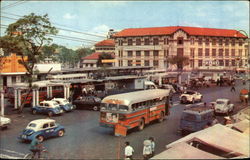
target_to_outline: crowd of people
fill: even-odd
[[[144,140],[143,145],[144,145],[143,148],[143,155],[142,155],[144,160],[147,160],[154,156],[155,150],[155,142],[153,137],[149,137],[149,139]],[[132,146],[131,147],[130,142],[126,141],[128,142],[125,142],[125,160],[131,160],[133,159],[133,155],[135,151],[134,150]]]

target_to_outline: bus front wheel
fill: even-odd
[[[144,119],[141,119],[139,122],[139,126],[138,127],[139,131],[143,130],[145,126],[145,122]]]

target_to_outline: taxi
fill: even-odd
[[[41,142],[48,138],[55,137],[60,137],[64,136],[65,132],[65,128],[61,125],[54,122],[56,121],[52,119],[38,119],[30,122],[27,126],[21,133],[17,138],[23,142],[26,141],[32,141],[37,135],[39,140]]]
[[[31,108],[32,113],[35,114],[39,113],[42,114],[48,114],[48,116],[58,115],[63,113],[64,112],[63,110],[57,102],[53,101],[43,101],[37,106],[35,106]]]
[[[74,110],[76,107],[76,106],[71,104],[67,99],[61,98],[54,98],[51,100],[57,102],[64,111],[67,112]]]

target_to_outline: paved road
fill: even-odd
[[[44,144],[50,152],[51,157],[60,159],[62,158],[69,159],[106,159],[123,158],[124,146],[124,141],[130,141],[135,150],[134,158],[141,158],[142,156],[143,141],[152,135],[156,140],[156,155],[164,150],[165,150],[165,145],[170,143],[182,137],[178,131],[179,122],[181,114],[186,105],[179,104],[178,96],[174,96],[174,104],[170,111],[171,113],[167,119],[161,123],[154,123],[148,126],[142,131],[131,130],[126,137],[115,137],[113,134],[113,130],[108,128],[103,128],[99,126],[99,112],[84,110],[77,110],[70,113],[63,114],[65,115],[53,117],[57,122],[65,126],[66,130],[65,136],[60,138],[53,138],[45,141]],[[29,122],[34,119],[45,118],[45,115],[31,115],[27,107],[24,112],[24,117],[17,117],[17,115],[9,115],[12,119],[13,122],[9,129],[0,132],[1,134],[1,150],[0,154],[8,154],[4,151],[14,151],[21,154],[28,153],[28,144],[18,142],[16,138],[20,132],[24,129]],[[229,98],[237,107],[236,111],[243,107],[240,105],[238,96],[239,90],[243,87],[241,83],[237,82],[236,92],[230,92],[230,87],[219,87],[203,88],[199,90],[203,95],[205,102],[210,102],[215,100],[218,98]],[[245,87],[249,87],[248,83]]]

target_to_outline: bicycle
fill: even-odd
[[[36,157],[32,158],[33,154],[34,153],[29,153],[24,156],[24,159],[49,159],[49,154],[48,150],[44,147],[43,146],[40,152],[40,158],[34,158]]]

